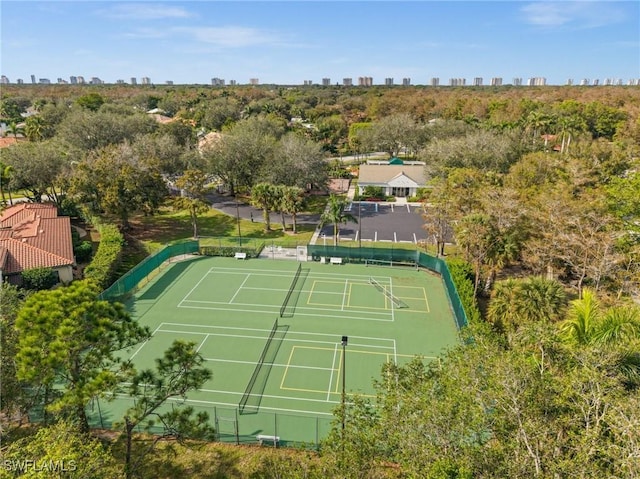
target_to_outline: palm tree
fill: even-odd
[[[522,315],[524,320],[529,322],[541,320],[548,321],[557,321],[563,316],[567,303],[566,294],[561,283],[553,279],[549,279],[544,277],[531,277],[522,283]]]
[[[12,205],[12,201],[10,189],[8,187],[10,178],[13,171],[13,167],[9,165],[6,165],[0,162],[0,194],[3,205],[6,205],[5,192],[5,187],[9,192],[9,196],[10,202]]]
[[[291,214],[293,225],[293,234],[296,234],[297,230],[296,219],[296,215],[301,211],[304,206],[305,200],[302,189],[294,186],[292,187],[286,186],[282,188],[280,201],[281,200],[280,208],[283,213]]]
[[[600,305],[594,290],[585,287],[582,291],[582,297],[571,302],[567,317],[560,325],[560,332],[561,336],[565,341],[580,344],[589,344],[592,340],[594,326],[597,322],[600,315]]]
[[[563,314],[566,307],[566,295],[562,286],[558,281],[539,277],[533,277],[525,279],[512,279],[496,282],[488,308],[488,319],[500,329],[515,331],[523,324],[529,324],[540,321],[548,322],[558,320]]]
[[[488,318],[490,322],[499,329],[503,331],[516,329],[518,323],[519,311],[519,299],[520,281],[512,278],[502,281],[495,282],[488,308]]]
[[[585,287],[582,291],[582,297],[571,302],[567,319],[560,324],[560,336],[567,342],[579,347],[594,347],[600,350],[604,347],[616,347],[618,357],[616,366],[618,370],[624,377],[625,386],[632,388],[640,386],[640,355],[638,351],[638,342],[640,338],[640,308],[634,305],[628,305],[615,307],[602,311],[594,290]]]
[[[346,204],[346,200],[338,196],[331,194],[327,206],[320,219],[321,227],[327,224],[333,224],[334,238],[334,246],[337,246],[338,241],[339,225],[341,223],[345,224],[350,221],[357,223],[357,219],[352,215],[343,211]]]
[[[31,141],[41,141],[44,137],[44,122],[41,116],[32,116],[27,118],[25,124],[25,134],[27,138]]]
[[[24,134],[24,129],[22,125],[18,124],[14,121],[11,121],[7,127],[6,131],[14,136],[15,139],[17,139],[18,134]]]
[[[265,231],[270,231],[270,212],[277,206],[278,188],[270,183],[257,183],[251,190],[251,203],[258,207],[262,208],[265,227]]]
[[[602,311],[600,303],[597,298],[595,291],[590,288],[583,288],[582,297],[571,302],[570,308],[566,320],[561,323],[561,336],[568,342],[583,345],[604,345],[631,341],[640,338],[640,309],[634,306],[618,306]]]
[[[568,153],[570,144],[572,139],[572,134],[586,130],[587,127],[585,122],[579,115],[566,115],[560,117],[557,122],[560,130],[561,138],[561,153]]]

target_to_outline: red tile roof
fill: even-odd
[[[41,267],[56,267],[74,264],[70,219],[69,217],[58,217],[56,205],[51,204],[22,203],[6,209],[0,218],[0,268],[5,274],[18,273],[24,270]]]

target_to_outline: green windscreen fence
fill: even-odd
[[[458,329],[467,326],[467,317],[447,265],[443,260],[418,251],[399,248],[351,247],[328,245],[307,245],[308,255],[315,261],[319,261],[323,258],[339,257],[348,262],[362,263],[381,262],[391,264],[416,264],[439,274],[443,279],[447,294],[455,319]]]
[[[199,243],[196,239],[167,245],[156,253],[147,257],[115,282],[108,288],[100,294],[100,299],[107,300],[113,300],[132,291],[146,278],[168,260],[176,256],[198,253],[199,249]]]
[[[379,261],[402,263],[417,263],[419,251],[400,248],[357,247],[352,247],[328,245],[307,245],[307,253],[313,260],[317,261],[324,257],[339,257],[344,259],[348,262],[363,263],[374,260]]]

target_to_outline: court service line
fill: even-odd
[[[212,401],[192,399],[173,398],[169,398],[169,401],[184,403],[188,403],[212,405],[227,406],[233,408],[237,408],[238,406],[237,402],[231,403],[219,401]],[[261,404],[260,409],[275,411],[295,413],[300,413],[327,416],[333,416],[333,414],[329,413],[299,409],[278,408],[263,406]],[[286,396],[275,396],[261,395],[264,397],[294,401],[298,400],[310,402],[320,402],[325,403],[325,400],[304,399]],[[226,391],[206,390],[200,389],[199,392],[207,392],[236,395],[241,395],[244,393],[239,393]],[[117,394],[116,397],[119,398],[130,399],[130,396],[123,394]],[[338,404],[340,401],[331,401],[331,403]]]
[[[349,285],[349,281],[350,280],[346,279],[343,293],[342,305],[341,310],[344,311],[345,305],[345,301],[347,293],[348,285]]]
[[[203,275],[203,276],[194,286],[183,298],[178,304],[178,308],[193,292],[205,279],[212,269],[211,268],[208,272]]]
[[[270,332],[271,329],[236,327],[228,326],[206,325],[187,323],[162,322],[157,329],[158,329],[164,325],[189,327],[200,328],[225,329],[244,331],[253,331],[251,332],[259,331]],[[386,341],[393,342],[393,338],[349,335],[350,338],[355,338],[376,341]],[[326,333],[311,332],[305,331],[296,331],[287,334],[292,335],[297,335],[295,334],[310,336],[317,336],[334,337]],[[334,341],[330,341],[331,344],[334,344]],[[182,332],[188,333],[186,330]]]
[[[319,370],[324,371],[330,371],[333,369],[325,367],[303,366],[287,364],[265,362],[264,364],[269,366],[282,368],[286,368],[285,373],[288,368],[297,369]],[[258,364],[254,361],[248,361],[234,360],[215,358],[202,358],[206,361],[211,362],[229,363],[240,364],[254,365]]]
[[[248,335],[226,334],[219,334],[199,332],[192,332],[167,329],[162,329],[157,331],[158,332],[176,334],[182,334],[206,336],[214,336],[236,338],[255,339],[266,340],[268,336],[254,336]],[[333,341],[323,341],[293,338],[285,338],[280,341],[300,343],[329,344],[333,344]],[[392,349],[392,346],[380,346],[364,344],[359,346],[372,348],[385,349]]]
[[[211,273],[227,271],[231,273],[235,272],[239,274],[247,274],[247,272],[254,273],[254,272],[267,273],[279,272],[288,273],[287,275],[281,275],[283,276],[290,277],[296,271],[292,270],[275,270],[251,268],[240,268],[215,267],[210,269],[205,275]],[[360,274],[343,274],[332,272],[328,272],[314,271],[307,276],[307,279],[314,279],[321,276],[329,276],[341,281],[346,278],[354,281],[354,278],[362,277],[364,282],[366,282],[370,275]],[[269,276],[269,274],[265,274],[265,276]],[[270,275],[273,276],[280,276],[278,275]]]
[[[130,360],[134,358],[147,343],[155,334],[155,333],[159,331],[162,326],[162,322],[151,334],[151,337],[143,342],[135,352],[130,356]]]
[[[189,309],[199,309],[213,311],[244,312],[267,314],[271,314],[277,310],[277,307],[269,305],[269,307],[274,308],[274,311],[263,311],[252,309],[223,308],[215,307],[187,306],[183,305],[177,307]],[[353,316],[346,317],[342,315],[336,315],[322,314],[322,317],[329,318],[334,318],[344,320],[358,320],[384,322],[393,322],[393,319],[379,319],[367,317]],[[322,312],[335,311],[331,309],[315,308],[301,307],[298,309],[311,310],[317,310]],[[296,316],[305,316],[318,317],[318,314],[304,313],[296,311]],[[371,311],[357,311],[355,312],[370,314],[381,314]]]
[[[332,363],[331,373],[329,382],[329,386],[327,392],[327,401],[331,400],[330,399],[333,377],[335,362],[336,357],[338,348],[338,343],[335,343],[334,349],[334,353]]]
[[[312,399],[296,397],[275,395],[261,394],[251,394],[248,396],[253,397],[261,396],[262,398],[279,399],[298,401],[325,403],[326,401],[323,399]],[[208,392],[221,394],[227,394],[239,396],[243,396],[243,392],[239,392],[219,390],[202,389],[198,389],[199,392]],[[330,401],[334,403],[338,403],[340,401]],[[315,413],[312,411],[305,411],[308,412]],[[208,402],[206,401],[199,401],[202,402]],[[269,408],[272,409],[278,409],[276,408]],[[237,403],[235,405],[237,408]]]
[[[239,293],[241,290],[243,286],[248,280],[250,278],[251,274],[249,273],[241,284],[237,289],[236,293],[233,296],[229,301],[228,304],[232,304],[235,298]]]

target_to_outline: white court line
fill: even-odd
[[[397,352],[396,341],[397,340],[393,339],[394,358],[394,362],[397,366],[398,363],[397,358]]]
[[[332,389],[333,376],[335,369],[335,361],[338,347],[338,343],[335,343],[334,350],[334,354],[332,364],[331,372],[328,390],[327,391],[327,402],[329,402]]]
[[[293,369],[305,369],[314,370],[329,371],[333,371],[333,369],[324,367],[302,366],[287,364],[273,363],[265,362],[264,364],[269,366]],[[254,361],[247,361],[233,360],[213,358],[203,358],[205,361],[212,362],[228,363],[237,364],[245,364],[255,366],[257,363]]]
[[[205,337],[201,342],[197,349],[196,348],[196,352],[199,352],[202,347],[209,337],[211,335],[207,333],[205,336]]]
[[[248,280],[250,278],[251,274],[247,274],[245,279],[242,283],[238,288],[236,292],[233,296],[229,301],[228,304],[232,304],[234,299],[238,295],[241,290],[243,286]]]
[[[359,316],[350,316],[326,314],[329,311],[335,311],[334,309],[330,309],[303,307],[298,307],[296,311],[296,316],[303,316],[318,317],[321,313],[307,313],[299,312],[299,310],[313,310],[323,312],[320,316],[327,318],[334,318],[344,320],[373,321],[382,322],[393,322],[392,318],[388,319]],[[268,311],[252,309],[246,309],[226,308],[214,307],[192,306],[183,305],[177,307],[188,309],[198,309],[212,311],[243,312],[247,312],[255,314],[272,314],[278,311],[279,307],[267,305],[275,310],[271,311]],[[364,311],[356,310],[357,313],[368,314],[374,315],[374,314],[390,316],[390,313],[380,313],[372,311]]]
[[[343,293],[343,297],[341,310],[344,311],[346,295],[347,295],[347,290],[349,282],[349,281],[347,278],[345,281],[345,285]]]
[[[235,338],[252,339],[258,339],[263,341],[267,339],[267,336],[236,335],[238,334],[218,334],[199,332],[192,332],[180,330],[163,329],[158,331],[163,333],[178,334],[203,335]],[[294,338],[282,338],[281,342],[307,343],[320,344],[334,344],[334,341],[328,341],[309,340]],[[359,344],[353,343],[352,346],[356,346],[365,347],[373,349],[392,349],[392,346],[380,346],[365,344]],[[385,340],[392,341],[391,339],[387,338]],[[254,361],[252,364],[256,364]]]
[[[164,322],[156,329],[158,329],[164,325],[189,327],[198,328],[225,329],[244,331],[250,331],[254,332],[258,331],[270,333],[271,329],[236,327],[227,326],[207,325],[184,323]],[[287,334],[293,335],[318,336],[332,337],[334,336],[327,333],[323,333],[300,331],[295,331]],[[350,338],[354,338],[373,341],[394,341],[393,339],[389,338],[372,337],[364,336],[349,335]],[[334,340],[329,343],[334,345]]]
[[[232,403],[217,401],[211,401],[191,399],[174,398],[170,398],[167,400],[182,403],[180,404],[187,403],[224,406],[234,408],[238,407],[237,401]],[[261,405],[259,409],[273,411],[319,415],[332,417],[333,413],[329,413],[295,409],[269,407]],[[306,399],[284,396],[261,395],[264,397],[297,401],[316,402],[327,403],[324,399],[320,400],[310,399]],[[244,394],[242,393],[223,391],[199,389],[198,392],[208,392],[222,394],[226,394],[238,396],[242,396]],[[123,394],[116,394],[117,398],[131,399],[129,395]],[[339,401],[330,401],[330,402],[338,405]]]
[[[391,311],[392,321],[395,321],[395,314],[394,316],[395,309],[394,305],[395,306],[393,301],[390,301],[391,305]],[[392,296],[393,296],[393,289],[392,280],[393,279],[389,278],[389,291]]]
[[[133,359],[147,343],[151,338],[150,338],[146,340],[139,346],[139,347],[130,357],[129,359]],[[159,331],[162,326],[162,322],[151,334],[151,337],[152,337]]]
[[[203,276],[195,285],[184,297],[178,304],[178,307],[180,307],[180,304],[188,298],[192,293],[204,280],[207,276],[212,270],[214,268],[210,268],[208,272],[203,275]]]

